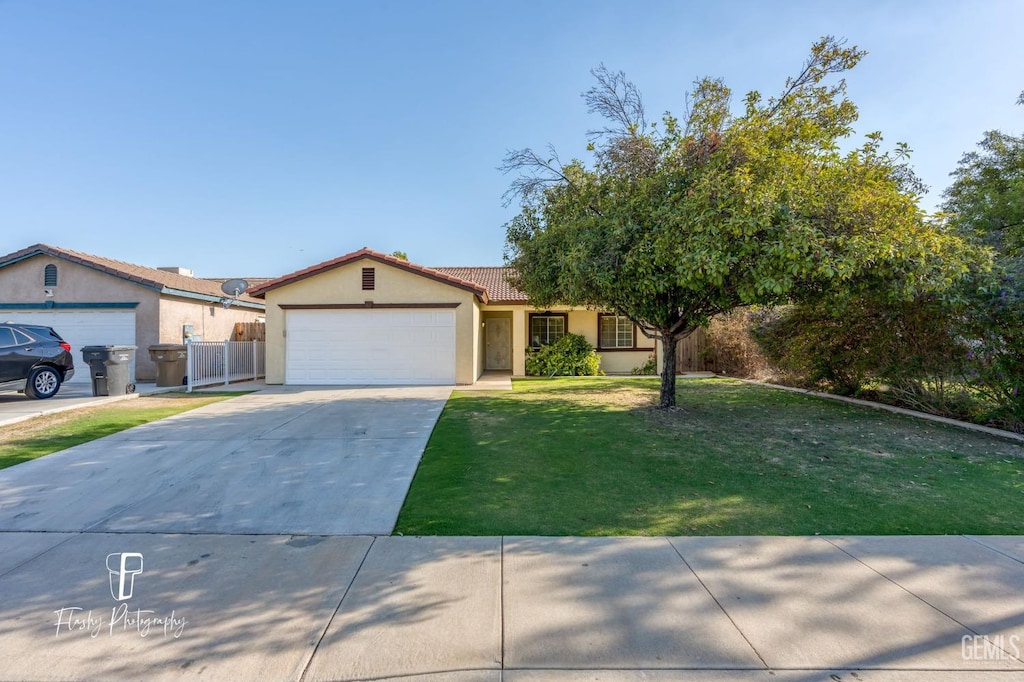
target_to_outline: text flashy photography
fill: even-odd
[[[1021,640],[1021,635],[998,635],[990,637],[986,635],[964,635],[962,639],[962,655],[965,660],[981,661],[986,660],[1020,660],[1021,652],[1020,646]]]
[[[98,616],[91,609],[87,611],[80,607],[64,607],[53,612],[57,615],[55,636],[59,637],[63,633],[86,632],[94,639],[104,632],[111,636],[124,632],[133,632],[144,638],[153,635],[167,637],[180,638],[188,624],[188,620],[177,616],[173,610],[166,616],[155,615],[155,611],[141,608],[131,609],[126,602],[111,608],[109,621],[104,621],[102,615]]]
[[[142,637],[156,636],[180,638],[189,622],[185,617],[178,616],[174,610],[165,615],[158,615],[155,610],[129,606],[128,602],[133,597],[136,585],[136,578],[144,573],[144,556],[134,551],[107,554],[106,563],[111,597],[118,603],[110,609],[110,619],[104,620],[105,609],[88,609],[77,606],[56,608],[55,637],[72,633],[85,633],[94,639],[105,631],[109,637],[118,633],[132,633]]]

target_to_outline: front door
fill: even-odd
[[[485,321],[485,348],[486,357],[485,369],[490,370],[512,370],[511,353],[511,320],[507,318],[490,318]]]

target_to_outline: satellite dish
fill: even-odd
[[[221,287],[222,291],[227,295],[236,298],[246,291],[249,287],[248,282],[243,279],[231,279],[224,282]]]

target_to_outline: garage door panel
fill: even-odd
[[[136,345],[135,312],[122,310],[79,310],[0,311],[0,318],[6,321],[52,327],[67,342],[72,346],[72,353],[75,366],[75,374],[70,383],[90,383],[90,373],[81,353],[82,347],[92,345]],[[133,363],[132,378],[135,370]]]
[[[455,379],[455,315],[453,310],[291,310],[286,313],[286,384],[388,384],[392,383],[453,384]]]

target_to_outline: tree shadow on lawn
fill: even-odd
[[[681,381],[678,411],[652,409],[657,383],[648,379],[630,382],[564,381],[556,383],[528,382],[527,391],[499,396],[455,396],[434,431],[398,526],[405,533],[588,535],[644,534],[1009,533],[1023,532],[1024,447],[951,427],[726,380]]]

